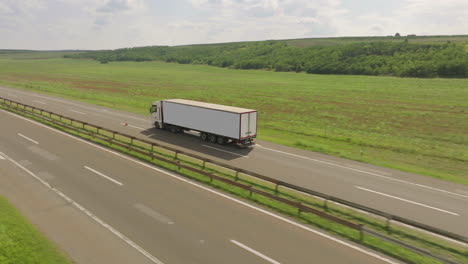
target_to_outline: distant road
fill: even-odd
[[[112,233],[116,234],[115,239],[123,239],[130,247],[144,255],[153,263],[166,264],[224,264],[253,263],[263,264],[274,263],[300,264],[313,262],[320,263],[394,263],[385,258],[354,245],[337,239],[292,221],[183,178],[57,131],[31,121],[0,110],[0,119],[2,123],[0,134],[0,167],[16,165],[19,171],[26,169],[31,173],[31,181],[36,181],[35,177],[50,184],[54,189],[49,190],[77,203],[76,207],[103,225]],[[76,232],[75,236],[80,237],[80,232]]]
[[[258,145],[248,149],[238,149],[232,146],[222,146],[201,141],[193,135],[175,135],[165,131],[160,131],[152,128],[148,116],[140,115],[37,93],[8,88],[0,87],[0,96],[59,113],[81,120],[100,125],[107,128],[170,145],[177,148],[275,178],[368,206],[462,235],[468,236],[466,225],[468,221],[468,187],[431,178],[335,157],[293,148],[258,140]],[[129,126],[122,126],[125,122]]]

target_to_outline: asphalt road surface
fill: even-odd
[[[22,90],[0,87],[0,96],[48,110],[128,134],[164,143],[177,148],[275,178],[364,205],[452,232],[468,236],[466,225],[468,221],[468,187],[431,178],[335,157],[293,148],[258,140],[257,145],[246,149],[239,149],[233,146],[223,146],[203,142],[194,134],[171,134],[170,132],[157,130],[151,127],[149,116],[140,115],[89,104]],[[125,122],[129,126],[122,126]]]
[[[57,131],[16,115],[0,110],[0,121],[2,125],[0,133],[0,168],[15,166],[29,172],[32,181],[38,181],[51,186],[49,191],[57,194],[115,234],[117,240],[122,238],[132,248],[140,253],[153,263],[179,264],[186,263],[200,264],[239,263],[316,263],[395,263],[388,259],[295,222],[190,181],[186,179]],[[75,232],[77,239],[81,236],[81,232]],[[3,169],[0,173],[11,173]],[[86,241],[91,244],[95,241]]]

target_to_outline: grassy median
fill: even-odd
[[[73,263],[51,242],[19,213],[4,197],[0,196],[0,264],[69,264]]]

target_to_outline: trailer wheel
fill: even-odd
[[[170,127],[170,132],[173,133],[177,133],[178,131],[177,127],[173,126]]]
[[[201,140],[206,141],[208,140],[208,136],[207,133],[203,132],[201,132],[200,136]]]
[[[226,140],[225,137],[219,136],[217,138],[217,143],[221,145],[222,145],[226,144]]]
[[[216,140],[218,138],[214,135],[209,135],[209,141],[212,143],[216,143]]]

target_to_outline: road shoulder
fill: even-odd
[[[115,264],[140,263],[153,263],[149,259],[133,248],[120,238],[105,228],[100,224],[82,212],[36,180],[5,160],[1,160],[3,164],[0,168],[0,193],[5,197],[35,226],[48,238],[54,243],[73,261],[78,264],[111,263]]]

